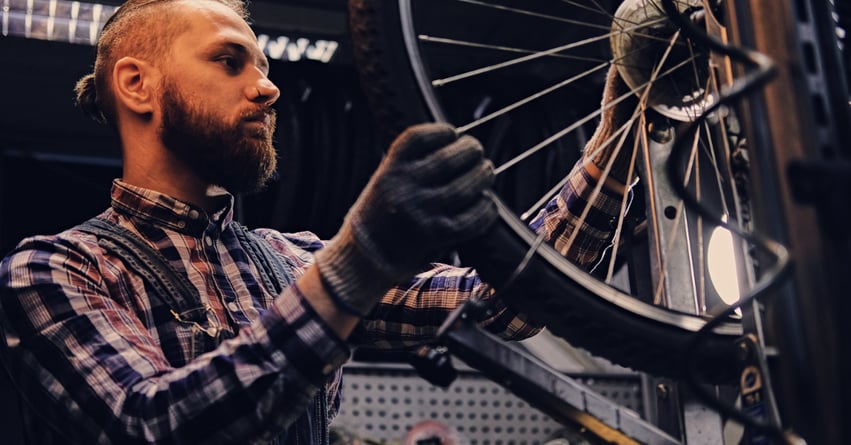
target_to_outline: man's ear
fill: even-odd
[[[151,115],[155,110],[157,97],[156,90],[160,82],[160,78],[158,70],[144,61],[131,57],[124,57],[116,62],[113,69],[114,91],[118,107],[124,107],[139,115]]]

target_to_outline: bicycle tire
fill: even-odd
[[[680,379],[686,371],[683,366],[688,340],[707,322],[704,317],[671,311],[638,301],[634,297],[602,284],[545,245],[514,283],[506,298],[534,318],[546,324],[551,331],[574,345],[624,366],[655,375]],[[426,102],[421,91],[410,86],[419,84],[414,70],[425,68],[414,66],[406,47],[400,24],[409,18],[400,17],[399,2],[375,0],[349,0],[349,10],[355,59],[363,84],[380,125],[391,136],[406,126],[428,120],[443,120]],[[534,235],[512,210],[512,206],[494,196],[500,210],[500,222],[486,234],[460,250],[462,260],[477,268],[484,280],[499,290],[521,261],[534,242]],[[702,374],[698,379],[712,383],[732,383],[738,376],[736,339],[742,335],[741,324],[732,321],[724,324],[707,337],[695,359]]]

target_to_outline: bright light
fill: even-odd
[[[721,227],[716,227],[712,232],[710,236],[707,251],[707,260],[709,277],[716,291],[724,302],[729,305],[738,302],[740,294],[734,249],[734,241],[731,232]]]
[[[57,41],[92,45],[96,43],[99,30],[118,7],[86,2],[59,0],[0,0],[0,33],[4,36],[16,36],[34,39]]]
[[[326,63],[330,62],[336,53],[339,46],[338,42],[331,40],[324,40],[320,39],[314,40],[302,37],[291,37],[280,35],[274,37],[269,35],[261,33],[257,35],[258,43],[261,49],[269,58],[294,62],[297,61],[307,59]]]
[[[61,0],[0,0],[0,35],[90,45],[95,45],[100,31],[110,16],[114,14],[118,7],[89,2]],[[338,52],[339,42],[332,40],[307,38],[302,36],[289,36],[258,33],[258,44],[264,53],[271,59],[288,61],[313,60],[328,64]]]

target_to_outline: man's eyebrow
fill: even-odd
[[[220,47],[229,49],[243,56],[249,57],[252,56],[252,51],[244,45],[236,42],[229,41],[227,42],[223,42],[218,46]],[[266,73],[268,73],[270,68],[268,60],[258,47],[257,52],[260,57],[256,60],[257,66]]]

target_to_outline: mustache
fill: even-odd
[[[265,107],[260,107],[243,111],[239,116],[239,121],[265,121],[269,118],[269,121],[274,121],[277,116],[277,111],[273,108],[263,106]]]

